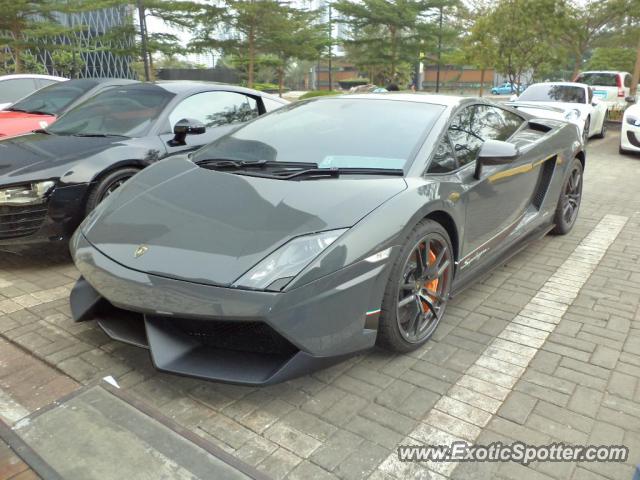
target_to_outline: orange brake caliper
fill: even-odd
[[[440,279],[436,278],[425,282],[424,286],[428,291],[436,292]],[[428,262],[430,266],[434,265],[436,259],[436,255],[431,248],[428,255]],[[426,312],[430,311],[428,306],[423,300],[423,306]],[[431,298],[431,296],[428,297]]]

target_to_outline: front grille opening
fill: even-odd
[[[0,206],[0,239],[5,239],[18,238],[31,235],[37,232],[43,224],[48,210],[46,205],[41,205],[15,206]]]
[[[247,321],[196,320],[175,318],[170,320],[175,327],[207,347],[226,350],[290,356],[298,352],[296,347],[267,324],[261,322]]]

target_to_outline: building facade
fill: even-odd
[[[49,75],[70,76],[78,78],[138,78],[132,67],[133,61],[131,54],[135,41],[131,27],[133,26],[133,11],[128,5],[97,10],[71,14],[53,13],[53,19],[64,27],[65,33],[56,36],[48,41],[46,47],[34,49],[27,52],[31,54],[37,63],[43,65]],[[71,68],[68,64],[62,67],[54,61],[57,51],[63,51],[71,57]],[[8,49],[0,53],[0,60],[4,65],[4,71],[15,62]],[[119,35],[108,35],[119,29]]]
[[[77,48],[77,55],[82,58],[75,76],[79,78],[137,78],[132,68],[133,58],[129,55],[117,53],[131,51],[135,41],[133,35],[114,40],[107,35],[115,29],[125,29],[133,24],[133,12],[130,6],[120,6],[103,9],[71,14],[56,14],[56,20],[67,28],[70,33],[56,38],[56,43],[70,47],[72,52]],[[56,75],[62,72],[57,72],[51,55],[56,49],[52,48],[38,53],[50,73]]]

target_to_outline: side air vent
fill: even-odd
[[[556,165],[557,156],[554,157],[544,162],[541,171],[540,175],[532,203],[539,210],[543,202],[549,185]]]
[[[549,126],[545,124],[540,121],[533,119],[528,122],[528,127],[533,130],[546,133],[547,132],[548,132],[553,129]]]

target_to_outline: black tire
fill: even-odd
[[[438,223],[432,220],[425,219],[417,224],[408,235],[398,257],[393,265],[383,299],[377,337],[377,345],[396,352],[408,352],[420,347],[431,337],[443,316],[448,302],[454,271],[454,251],[447,231]],[[417,260],[420,252],[422,261],[419,266]]]
[[[94,210],[96,206],[110,194],[118,188],[132,176],[139,172],[139,169],[135,168],[123,168],[114,171],[99,179],[96,185],[92,189],[87,199],[85,215],[87,215]]]
[[[597,136],[597,137],[601,139],[605,138],[607,131],[607,124],[606,120],[603,120],[602,126],[601,130]]]
[[[558,235],[564,235],[570,232],[574,225],[577,218],[581,201],[582,190],[583,168],[581,161],[575,157],[572,164],[568,175],[563,184],[560,196],[554,217],[555,226],[551,233]]]
[[[585,122],[583,133],[583,142],[586,147],[587,144],[589,139],[590,121],[590,117],[587,117],[586,121]]]

